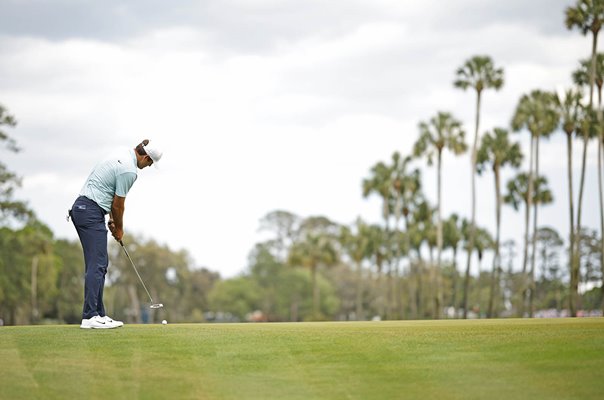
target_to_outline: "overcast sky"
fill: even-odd
[[[394,150],[409,155],[418,134],[417,125],[443,110],[462,120],[469,140],[474,131],[474,93],[454,89],[455,70],[473,55],[490,55],[505,72],[505,85],[499,92],[487,91],[483,98],[481,131],[508,126],[520,96],[535,89],[560,90],[571,87],[571,74],[590,53],[592,39],[564,27],[564,8],[575,3],[568,0],[500,1],[490,0],[414,1],[386,0],[296,1],[274,0],[142,1],[1,0],[0,27],[0,101],[19,121],[17,128],[9,131],[23,149],[19,154],[0,153],[8,167],[23,177],[23,187],[17,193],[59,237],[77,239],[74,227],[64,217],[93,166],[116,146],[134,146],[146,137],[166,149],[159,168],[142,170],[126,201],[125,234],[139,234],[190,252],[197,266],[204,266],[229,278],[246,269],[248,252],[266,236],[258,232],[259,220],[271,210],[286,210],[302,216],[323,215],[345,225],[360,216],[369,222],[380,222],[380,202],[378,198],[362,199],[361,183],[376,162],[389,160]],[[568,235],[568,203],[565,136],[559,131],[541,146],[541,170],[548,177],[556,202],[540,210],[540,222]],[[457,213],[470,217],[470,155],[455,158],[447,154],[444,159],[443,214]],[[589,151],[583,220],[593,229],[599,226],[595,144]],[[488,174],[478,180],[478,223],[495,231],[493,177]],[[506,206],[503,211],[502,239],[515,239],[522,250],[523,216]],[[435,170],[418,161],[423,173],[426,196],[436,202]],[[575,189],[579,178],[580,142],[575,141]],[[513,134],[528,154],[528,132]]]

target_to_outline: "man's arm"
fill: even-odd
[[[114,238],[118,241],[122,240],[123,234],[123,216],[125,208],[125,197],[114,195],[111,211],[110,215],[109,228]]]

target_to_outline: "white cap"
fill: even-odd
[[[156,145],[150,142],[148,142],[150,143],[143,147],[146,153],[153,161],[153,162],[155,166],[159,162],[162,157],[163,153]]]

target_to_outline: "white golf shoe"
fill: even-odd
[[[97,315],[89,319],[82,319],[81,323],[80,328],[85,329],[109,329],[119,327],[115,324],[106,322],[104,318]]]
[[[121,321],[114,320],[110,317],[106,315],[103,317],[102,318],[104,319],[105,323],[116,325],[116,327],[120,327],[124,325],[125,324]]]

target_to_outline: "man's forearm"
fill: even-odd
[[[121,197],[115,196],[113,201],[112,206],[111,212],[114,225],[115,225],[116,229],[123,230],[123,216],[125,208],[124,200],[126,199]]]

